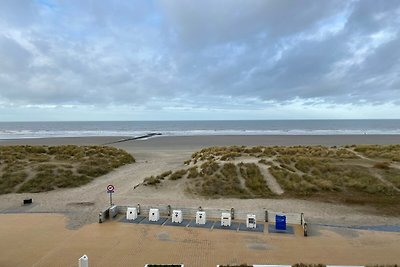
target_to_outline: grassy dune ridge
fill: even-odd
[[[144,180],[144,185],[162,185],[163,180],[174,180],[185,179],[187,190],[192,193],[208,197],[267,198],[298,198],[373,206],[377,208],[383,208],[388,212],[394,212],[400,215],[400,145],[356,145],[340,147],[314,146],[277,146],[265,147],[261,146],[253,147],[238,146],[205,148],[193,154],[191,158],[185,161],[186,168],[162,177],[151,177]],[[275,194],[267,184],[271,176],[285,192],[281,195]],[[270,177],[264,177],[266,172]]]
[[[21,146],[0,146],[0,194],[16,192],[20,193],[27,192],[43,192],[53,190],[59,188],[67,188],[80,186],[88,183],[95,178],[105,174],[121,166],[135,162],[135,159],[129,154],[123,150],[112,147],[104,146],[78,146],[74,145],[54,146],[31,146],[23,145]]]

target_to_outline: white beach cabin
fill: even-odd
[[[137,211],[136,207],[128,207],[127,210],[126,215],[126,219],[129,220],[135,220],[137,217]]]
[[[87,255],[83,255],[83,256],[79,258],[78,263],[79,263],[79,267],[89,267],[89,260]]]
[[[173,210],[172,215],[172,222],[175,223],[182,223],[183,219],[182,212],[181,210]]]
[[[256,215],[254,214],[247,214],[246,225],[247,228],[256,228]]]
[[[206,224],[206,212],[204,211],[197,211],[196,214],[196,224]]]
[[[152,221],[157,222],[160,218],[159,209],[150,209],[149,214],[149,221]]]
[[[230,227],[231,225],[231,213],[222,213],[221,218],[221,226]]]

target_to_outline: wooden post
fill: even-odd
[[[304,227],[303,225],[304,229],[304,236],[307,237],[308,235],[308,228],[307,223],[304,223]]]

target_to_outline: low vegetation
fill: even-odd
[[[183,178],[183,177],[187,172],[187,170],[185,169],[181,169],[183,170],[179,170],[171,174],[169,178],[171,180],[177,180]]]
[[[145,186],[150,185],[155,185],[160,184],[162,180],[166,179],[168,177],[172,174],[172,171],[166,171],[159,175],[155,176],[146,177],[143,182],[143,183]]]
[[[380,172],[380,173],[384,178],[385,179],[391,183],[395,186],[400,189],[400,171],[399,169],[395,169],[391,168],[389,169],[385,169]]]
[[[358,145],[360,146],[355,146],[354,150],[357,152],[361,153],[361,154],[370,158],[379,159],[385,159],[393,161],[398,162],[400,161],[400,145]]]
[[[188,169],[176,171],[168,180],[184,179],[188,192],[212,198],[225,197],[248,198],[298,198],[358,205],[372,206],[381,212],[393,214],[400,214],[400,169],[395,165],[400,153],[400,145],[387,146],[361,145],[359,146],[332,147],[322,146],[276,146],[266,147],[260,146],[252,147],[238,146],[205,148],[193,154],[191,158],[184,162]],[[283,190],[284,194],[278,195],[268,187],[268,179],[275,179]],[[161,184],[161,179],[157,177],[146,178],[145,184]],[[268,177],[263,176],[267,171]]]
[[[273,195],[271,191],[268,187],[266,181],[259,168],[255,163],[241,163],[239,164],[240,172],[245,181],[245,185],[252,194],[257,197],[270,197]]]
[[[394,194],[393,188],[388,187],[375,177],[371,172],[369,168],[357,165],[347,164],[340,162],[328,161],[324,159],[307,159],[302,157],[298,159],[294,158],[294,164],[298,172],[294,172],[285,168],[275,167],[269,168],[272,174],[286,191],[299,195],[309,195],[315,192],[361,192],[375,194],[381,194],[390,195]]]
[[[66,145],[64,146],[0,146],[0,194],[16,192],[41,192],[53,190],[59,188],[68,188],[80,186],[86,184],[95,178],[105,174],[123,165],[133,163],[135,160],[131,155],[121,149],[105,146],[84,146]]]
[[[188,177],[189,179],[193,178],[197,178],[199,175],[199,173],[197,167],[192,167],[188,169]]]
[[[387,162],[377,162],[379,163],[375,163],[373,166],[374,168],[381,169],[390,169],[390,164]]]
[[[160,180],[159,176],[149,176],[151,177],[146,177],[143,182],[143,183],[145,186],[150,185],[156,185],[161,183],[161,178]]]
[[[201,195],[209,197],[218,197],[222,196],[229,197],[238,197],[240,198],[249,197],[249,193],[247,189],[242,187],[237,172],[237,165],[230,163],[226,163],[221,166],[213,161],[211,164],[203,164],[201,174],[197,179],[200,186],[193,187],[192,191],[196,192]]]

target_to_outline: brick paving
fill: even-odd
[[[382,264],[399,263],[400,233],[377,232],[360,230],[347,230],[319,227],[312,237],[303,237],[301,228],[296,226],[294,235],[243,232],[239,231],[226,231],[196,228],[121,223],[117,221],[100,224],[90,224],[76,230],[65,229],[66,219],[63,215],[41,214],[2,214],[0,218],[0,266],[78,266],[78,257],[88,254],[90,266],[142,266],[146,263],[183,263],[187,266],[205,267],[220,264],[238,264],[242,263],[257,264],[292,264],[298,262],[336,264]]]

